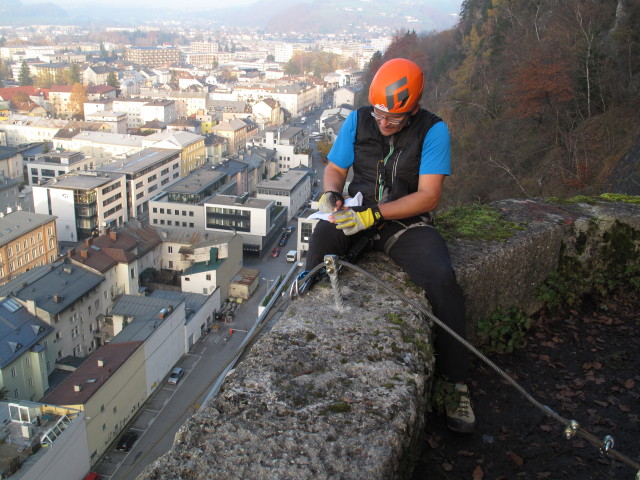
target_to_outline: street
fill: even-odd
[[[186,420],[198,410],[230,361],[234,357],[258,319],[258,307],[267,292],[267,286],[272,287],[274,280],[290,271],[297,264],[287,262],[284,255],[274,258],[266,254],[262,260],[257,257],[245,257],[244,267],[260,269],[260,285],[250,298],[237,309],[233,322],[227,323],[216,323],[208,335],[199,341],[188,354],[184,355],[177,365],[185,369],[187,373],[177,385],[166,384],[159,386],[124,431],[135,431],[139,436],[130,452],[117,451],[115,446],[122,433],[116,439],[93,469],[107,480],[134,480],[144,468],[169,449],[173,443],[175,433]],[[292,235],[286,248],[295,249],[295,235]]]

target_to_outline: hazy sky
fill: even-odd
[[[253,3],[257,0],[187,0],[183,3],[179,0],[21,0],[23,4],[29,4],[49,2],[62,6],[73,5],[101,4],[102,5],[107,4],[119,6],[149,6],[149,8],[159,7],[174,8],[182,6],[188,9],[191,7],[203,8],[201,7],[216,8],[221,8],[238,5],[244,5]],[[451,3],[451,12],[459,12],[463,0],[440,0],[440,3]],[[430,0],[423,0],[422,1],[427,2]]]
[[[106,4],[118,6],[130,6],[134,5],[138,7],[149,6],[149,8],[159,7],[174,8],[184,5],[187,8],[192,7],[196,7],[200,8],[204,7],[213,8],[227,7],[237,5],[243,5],[255,2],[257,0],[187,0],[184,4],[177,0],[20,0],[24,4],[30,4],[48,2],[58,5],[62,7],[66,6],[94,4],[98,4],[102,5]]]

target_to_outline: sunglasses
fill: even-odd
[[[398,126],[405,120],[406,116],[404,114],[403,116],[398,118],[385,116],[379,113],[375,110],[374,109],[371,113],[372,117],[377,121],[381,121],[384,120],[390,125],[394,126]]]

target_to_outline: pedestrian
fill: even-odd
[[[299,281],[312,269],[323,262],[325,255],[347,256],[352,247],[368,237],[371,249],[384,252],[404,269],[412,281],[424,289],[435,316],[464,338],[466,329],[463,293],[456,279],[446,244],[432,224],[430,213],[439,203],[445,177],[450,175],[450,138],[447,126],[439,117],[420,106],[424,82],[423,71],[413,62],[400,57],[385,62],[373,78],[369,92],[370,106],[364,106],[351,113],[345,121],[328,156],[329,161],[324,172],[324,193],[319,202],[319,211],[330,215],[328,220],[320,220],[311,236],[305,271],[299,276]],[[466,383],[468,356],[465,347],[437,326],[435,344],[438,374],[451,383],[460,396],[457,408],[447,408],[447,424],[452,431],[473,432],[475,420]],[[350,168],[354,172],[346,195],[353,197],[360,191],[363,198],[361,206],[346,207],[343,192]]]

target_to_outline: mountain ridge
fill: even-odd
[[[65,6],[52,2],[25,5],[19,0],[0,0],[0,16],[4,25],[19,26],[38,24],[57,24],[62,21],[66,24],[95,25],[99,22],[111,25],[131,26],[167,22],[169,18],[174,22],[200,23],[230,27],[255,27],[270,33],[339,33],[352,31],[357,34],[359,29],[379,28],[389,30],[410,29],[418,31],[446,30],[456,23],[456,12],[450,10],[459,10],[459,0],[440,0],[431,2],[409,1],[392,3],[381,0],[259,0],[254,3],[223,8],[189,7],[179,9],[130,5],[126,6],[108,5],[95,2],[78,5],[69,4]]]

